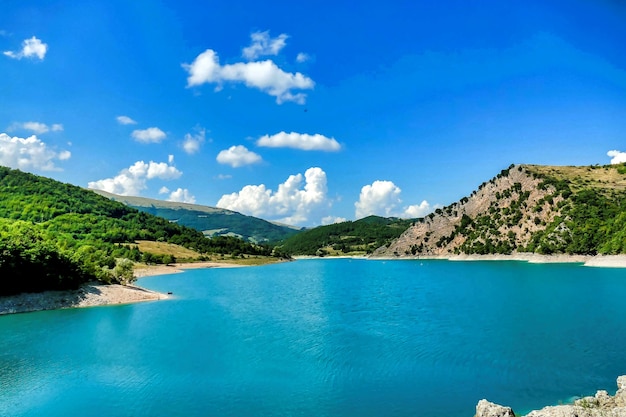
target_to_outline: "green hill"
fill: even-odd
[[[578,254],[585,255],[626,253],[626,165],[615,165],[579,167],[567,166],[512,165],[490,180],[482,184],[468,197],[435,212],[416,223],[387,247],[380,248],[374,253],[378,256],[422,256],[456,254],[510,254],[516,252],[530,252],[542,254]]]
[[[96,279],[106,283],[130,281],[133,275],[132,266],[134,262],[168,263],[175,260],[169,255],[157,255],[146,252],[142,253],[134,242],[139,241],[157,241],[179,245],[197,252],[199,256],[214,254],[239,254],[271,255],[271,248],[250,243],[234,237],[207,238],[199,231],[135,209],[79,187],[0,166],[0,295],[42,290],[74,288],[86,281]]]
[[[120,202],[137,209],[169,220],[178,224],[190,227],[203,232],[207,237],[224,236],[235,236],[254,243],[268,243],[280,241],[299,232],[300,228],[272,223],[268,221],[229,210],[218,208],[186,203],[171,202],[140,197],[121,196],[98,190],[93,191],[112,200]]]
[[[301,232],[285,240],[279,247],[281,251],[290,255],[315,255],[319,256],[332,255],[362,255],[370,253],[375,249],[388,243],[400,235],[415,221],[395,218],[385,218],[377,216],[370,216],[356,221],[348,221],[329,225],[321,226]]]

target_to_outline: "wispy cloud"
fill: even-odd
[[[131,135],[136,141],[143,143],[159,143],[166,138],[166,133],[157,127],[149,127],[151,128],[134,130]]]
[[[311,59],[310,55],[306,53],[301,52],[299,53],[298,53],[296,57],[296,61],[299,63],[303,63],[308,61]]]
[[[171,180],[179,178],[182,174],[173,164],[173,157],[169,157],[168,163],[162,162],[159,163],[151,161],[147,163],[143,161],[137,161],[131,166],[120,171],[117,176],[87,183],[89,188],[103,190],[114,194],[123,195],[138,195],[143,190],[147,188],[147,181],[154,179]]]
[[[216,84],[216,90],[221,89],[224,83],[230,82],[235,83],[242,83],[248,87],[257,89],[271,96],[275,97],[278,104],[289,101],[304,104],[306,100],[306,94],[294,90],[308,90],[313,89],[315,84],[313,80],[299,72],[293,73],[286,72],[279,68],[273,61],[269,60],[221,65],[217,54],[213,49],[209,49],[197,56],[191,64],[182,64],[183,68],[188,72],[187,87],[199,86],[203,84]]]
[[[267,188],[264,184],[256,185],[248,185],[242,188],[239,192],[223,195],[216,205],[219,207],[224,208],[255,216],[274,219],[289,224],[301,224],[307,221],[319,212],[329,208],[331,204],[327,196],[327,181],[326,174],[320,167],[312,167],[307,170],[304,175],[300,174],[292,175],[283,183],[279,185],[275,192]]]
[[[320,134],[312,134],[314,135],[292,132],[287,134],[285,131],[272,135],[265,135],[258,139],[257,146],[278,148],[285,147],[309,151],[313,150],[326,151],[338,151],[341,149],[341,145],[333,138],[329,138]]]
[[[187,133],[184,138],[182,146],[185,152],[190,155],[199,152],[201,146],[205,141],[206,130],[202,128],[198,128],[196,134]]]
[[[0,133],[0,165],[8,166],[14,168],[26,171],[34,170],[49,171],[56,171],[61,170],[55,164],[56,161],[63,161],[71,158],[71,152],[67,151],[56,151],[52,149],[45,143],[39,139],[34,135],[27,138],[11,137],[5,133]]]
[[[122,125],[132,125],[137,124],[137,122],[128,116],[122,115],[116,117],[117,122]]]
[[[43,60],[46,54],[48,49],[48,44],[44,43],[39,39],[34,36],[32,38],[24,40],[22,43],[22,49],[17,51],[4,51],[3,54],[11,58],[16,59],[29,58]]]
[[[239,145],[235,146],[231,146],[229,149],[220,151],[216,158],[219,163],[229,165],[235,168],[247,165],[258,163],[262,161],[261,156],[249,150],[244,145]]]
[[[270,38],[269,31],[259,32],[251,33],[251,40],[252,42],[250,46],[243,48],[242,53],[243,57],[251,61],[256,59],[261,56],[269,56],[271,55],[276,56],[286,45],[286,40],[289,36],[285,34],[281,34],[274,38]]]
[[[18,122],[12,123],[8,130],[10,131],[25,130],[30,131],[36,134],[43,134],[52,131],[54,132],[63,131],[64,129],[62,124],[53,124],[50,126],[44,123],[32,121],[26,122]]]

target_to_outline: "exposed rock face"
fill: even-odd
[[[476,408],[476,417],[516,417],[513,411],[510,407],[506,407],[492,403],[482,398],[479,402]]]
[[[601,390],[597,392],[594,396],[585,397],[577,400],[571,405],[549,406],[542,409],[531,412],[524,417],[626,417],[626,376],[620,376],[617,380],[618,389],[614,397],[610,396],[607,391]],[[475,417],[489,417],[514,416],[513,412],[510,408],[491,403],[483,399],[477,404]]]
[[[382,247],[374,252],[374,256],[438,256],[456,253],[481,253],[482,246],[491,246],[504,245],[510,251],[528,244],[533,232],[545,228],[546,224],[552,222],[559,213],[558,204],[562,199],[553,186],[541,186],[542,180],[531,173],[528,166],[515,165],[505,170],[492,180],[483,184],[472,195],[435,212],[412,226],[388,247]]]

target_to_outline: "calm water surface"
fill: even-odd
[[[590,268],[570,264],[538,265],[516,262],[380,261],[354,260],[309,260],[254,268],[197,270],[140,280],[141,285],[157,290],[175,292],[172,300],[127,305],[0,316],[0,416],[473,416],[478,399],[485,398],[524,411],[605,389],[614,394],[616,376],[626,373],[626,270]]]

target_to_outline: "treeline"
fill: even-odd
[[[137,240],[159,241],[177,244],[203,254],[233,254],[272,255],[272,247],[248,243],[238,238],[225,236],[212,239],[207,238],[197,230],[172,223],[165,219],[141,212],[82,188],[0,166],[0,295],[48,289],[73,288],[89,280],[97,280],[107,283],[119,282],[124,283],[132,280],[132,262],[144,259],[146,255],[131,244]],[[160,258],[156,255],[148,258],[155,260]]]
[[[415,221],[395,218],[385,218],[377,216],[370,216],[356,221],[348,221],[329,225],[321,226],[301,232],[287,239],[279,245],[276,249],[290,255],[301,255],[322,256],[330,254],[369,253],[381,246],[386,245],[401,234]]]

